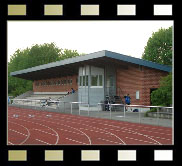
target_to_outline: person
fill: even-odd
[[[131,98],[128,93],[125,97],[124,95],[125,100],[125,104],[128,105],[130,105],[131,101]],[[126,110],[127,112],[128,108],[126,105]]]
[[[72,87],[71,89],[71,93],[75,93],[75,91]]]
[[[11,102],[9,95],[8,98],[8,104],[12,103]]]

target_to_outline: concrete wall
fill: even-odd
[[[23,99],[33,94],[33,91],[28,91],[14,98],[15,99]]]
[[[62,99],[61,100],[61,101],[68,102],[78,102],[78,92],[74,92],[76,93],[70,94],[66,96]],[[65,104],[65,107],[66,109],[71,108],[71,104],[70,103],[66,103],[68,104]],[[72,104],[72,108],[79,108],[78,105],[79,104]],[[62,103],[63,104],[60,103],[59,107],[61,108],[59,109],[64,109],[64,104]]]

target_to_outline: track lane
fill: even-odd
[[[124,144],[126,141],[126,144],[155,144],[159,143],[166,144],[170,144],[171,140],[171,133],[172,133],[170,128],[161,127],[157,127],[148,125],[135,124],[127,122],[117,121],[104,119],[85,117],[81,116],[64,114],[48,112],[43,112],[32,110],[24,111],[16,109],[9,114],[11,117],[14,113],[29,114],[34,114],[35,116],[34,118],[39,116],[39,123],[43,118],[45,123],[51,125],[55,130],[59,130],[55,127],[61,126],[62,132],[58,134],[61,138],[61,134],[66,133],[67,136],[64,139],[66,144],[70,144],[71,142],[75,142],[72,144],[85,144],[89,144],[88,140],[80,141],[76,135],[80,132],[76,131],[70,130],[70,128],[62,125],[61,123],[68,126],[73,127],[85,133],[90,139],[93,144]],[[75,132],[73,137],[73,133],[71,135],[67,134],[71,132]],[[62,142],[59,141],[58,144],[64,144],[64,141]],[[51,115],[50,117],[45,115]],[[158,133],[163,133],[161,135]]]

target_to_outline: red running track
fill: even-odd
[[[120,121],[89,117],[67,114],[51,112],[33,110],[29,109],[25,109],[13,107],[8,107],[8,144],[11,145],[76,145],[155,145],[172,144],[172,129],[167,127],[163,127],[141,124]]]

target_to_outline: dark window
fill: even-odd
[[[85,86],[85,76],[81,76],[83,77],[83,86]]]
[[[88,75],[86,75],[86,86],[88,86]]]
[[[67,84],[67,80],[65,78],[64,83],[65,86]]]
[[[102,75],[99,75],[99,86],[102,86],[103,85],[102,80]]]
[[[68,78],[67,82],[69,86],[70,84],[70,80]]]
[[[82,86],[82,76],[80,76],[79,85]]]
[[[92,75],[91,78],[91,86],[97,86],[98,79],[98,75],[94,75],[96,76]]]

